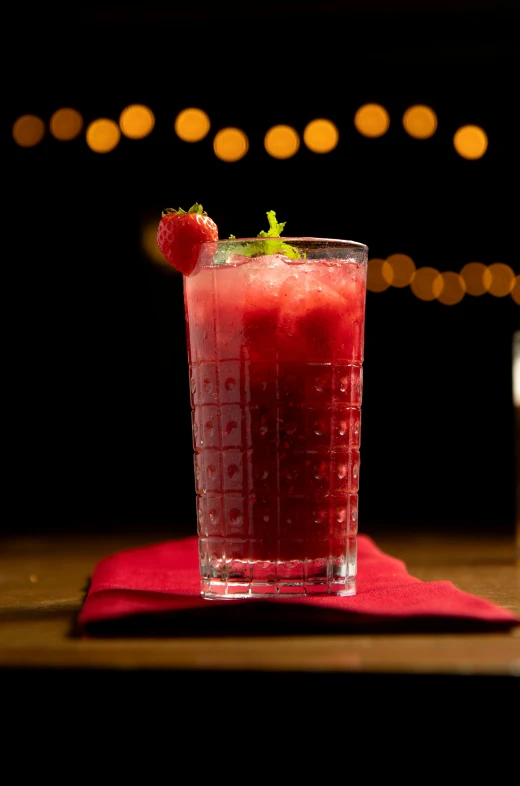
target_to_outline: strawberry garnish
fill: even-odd
[[[158,226],[157,243],[160,250],[167,261],[185,276],[190,275],[196,264],[199,252],[198,243],[218,240],[218,229],[216,224],[207,214],[199,203],[195,203],[186,213],[181,207],[177,210],[170,208],[163,210],[161,219]]]

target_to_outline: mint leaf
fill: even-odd
[[[269,231],[263,231],[259,232],[258,237],[280,237],[286,224],[286,222],[281,223],[277,222],[276,217],[275,211],[272,210],[267,212],[267,214],[269,225]]]
[[[264,237],[269,238],[260,242],[250,244],[245,255],[249,256],[255,256],[270,255],[280,253],[291,259],[299,259],[300,255],[297,249],[284,242],[279,237],[275,237],[268,235],[263,236]]]
[[[274,240],[266,240],[261,245],[262,250],[260,254],[269,254],[282,253],[290,259],[299,259],[300,255],[297,249],[282,241],[280,236],[287,222],[277,222],[275,211],[271,210],[266,213],[269,224],[269,231],[262,230],[257,237],[270,238]]]
[[[286,223],[277,221],[275,212],[271,210],[266,213],[269,223],[269,230],[260,232],[257,236],[259,241],[249,240],[244,243],[237,243],[231,249],[223,242],[221,247],[217,248],[213,262],[214,265],[224,265],[228,263],[230,250],[234,253],[250,258],[276,254],[282,254],[290,259],[298,260],[302,258],[298,249],[283,241],[280,237]],[[229,240],[235,240],[236,236],[229,234]],[[306,258],[305,252],[302,259]]]
[[[280,253],[291,259],[300,259],[300,255],[298,250],[292,246],[284,242],[280,237],[286,222],[277,222],[275,210],[267,211],[267,216],[269,224],[269,231],[262,230],[257,237],[266,239],[258,242],[251,242],[246,245],[237,247],[237,252],[248,257],[254,257],[273,254]]]

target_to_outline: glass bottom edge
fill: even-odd
[[[245,584],[233,583],[215,580],[210,581],[206,580],[201,581],[201,597],[207,600],[262,599],[272,599],[306,597],[352,596],[356,594],[356,577],[351,577],[342,581],[313,583],[279,581],[271,584],[253,583]]]

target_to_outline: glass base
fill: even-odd
[[[268,599],[287,597],[318,596],[351,596],[356,594],[356,579],[350,579],[339,587],[335,585],[308,585],[278,584],[274,586],[256,585],[243,586],[231,585],[220,582],[201,583],[201,594],[204,599],[211,600],[228,600],[249,598]]]
[[[320,560],[281,562],[241,562],[233,561],[233,572],[227,562],[213,563],[209,575],[201,568],[201,594],[203,598],[211,600],[254,598],[269,598],[331,596],[350,596],[356,594],[355,564],[348,565],[344,560],[336,562],[324,559]],[[347,567],[350,569],[347,576]]]

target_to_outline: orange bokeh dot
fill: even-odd
[[[509,295],[513,290],[515,283],[515,274],[511,267],[503,263],[494,263],[488,266],[488,270],[491,277],[491,282],[488,291],[492,295],[498,297],[503,297]]]
[[[459,303],[463,298],[465,294],[465,283],[461,276],[457,273],[449,271],[441,274],[442,280],[442,287],[441,291],[437,297],[438,300],[445,305],[453,305]]]
[[[18,118],[13,125],[12,130],[12,134],[15,142],[22,147],[32,147],[38,144],[42,139],[45,133],[45,126],[42,120],[37,115],[27,114]]]
[[[146,105],[134,104],[126,107],[121,113],[119,120],[119,125],[122,132],[125,136],[131,139],[141,139],[149,135],[153,129],[155,124],[155,117],[153,113]]]
[[[367,272],[367,290],[374,292],[382,292],[389,288],[393,281],[394,275],[393,269],[387,261],[382,259],[374,258],[368,261]]]
[[[416,267],[412,259],[408,255],[396,253],[387,258],[387,262],[393,270],[393,275],[392,286],[399,288],[402,288],[410,284],[415,273]]]
[[[359,108],[356,113],[354,119],[355,126],[359,133],[370,138],[376,138],[385,134],[390,126],[390,118],[386,109],[382,106],[378,104],[366,104]]]
[[[227,127],[219,131],[215,136],[213,143],[214,153],[220,159],[227,162],[234,162],[244,157],[249,149],[249,142],[245,133],[240,129],[232,127]]]
[[[339,138],[339,133],[335,124],[328,120],[323,118],[318,118],[308,123],[304,130],[303,136],[305,145],[313,152],[322,154],[330,152],[337,146]]]
[[[273,157],[279,159],[286,159],[295,155],[300,146],[300,141],[299,136],[295,129],[287,125],[277,125],[269,129],[264,138],[264,145],[267,152]]]
[[[474,296],[478,296],[487,292],[491,283],[492,276],[487,266],[482,263],[476,262],[471,262],[464,265],[460,272],[460,274],[465,284],[467,294]]]
[[[111,119],[101,118],[91,122],[87,128],[86,135],[86,140],[88,145],[94,152],[101,153],[106,153],[112,151],[118,144],[120,140],[121,134],[118,124]]]
[[[424,301],[432,301],[438,298],[442,291],[444,283],[441,274],[434,268],[427,266],[416,270],[410,285],[411,289],[415,296]]]
[[[512,299],[518,304],[520,305],[520,275],[516,275],[515,281],[511,294]]]
[[[51,133],[58,141],[69,141],[77,137],[83,128],[83,119],[81,114],[76,110],[72,108],[62,108],[54,112],[51,117],[49,125]]]
[[[190,107],[181,111],[177,116],[175,120],[174,127],[176,133],[182,141],[191,142],[197,142],[203,139],[208,134],[210,127],[210,120],[206,112],[195,107]]]
[[[416,105],[407,109],[403,116],[403,125],[407,133],[411,136],[417,139],[426,139],[431,137],[435,132],[437,128],[437,118],[435,113],[430,107],[423,105]]]
[[[473,125],[467,125],[458,129],[455,134],[453,140],[454,147],[459,155],[464,158],[471,160],[479,159],[483,156],[487,149],[488,145],[488,139],[484,130],[477,126]]]

